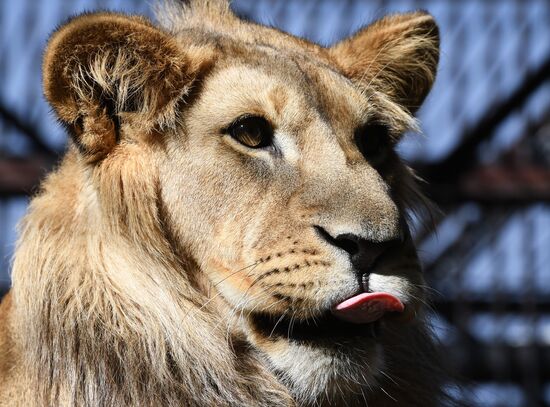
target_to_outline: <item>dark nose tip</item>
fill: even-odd
[[[390,248],[399,244],[402,241],[398,239],[380,242],[376,242],[351,234],[342,234],[335,237],[331,236],[323,227],[316,226],[317,231],[322,238],[329,243],[347,252],[354,267],[359,273],[364,273],[374,266],[377,259]]]

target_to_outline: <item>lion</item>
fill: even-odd
[[[110,12],[85,13],[69,20],[51,35],[43,59],[44,94],[70,137],[65,157],[44,181],[21,224],[12,270],[13,285],[0,308],[0,405],[15,406],[435,406],[445,402],[444,379],[424,311],[425,283],[410,231],[408,214],[426,206],[412,170],[398,156],[394,148],[404,132],[418,128],[414,116],[435,81],[439,55],[438,27],[426,11],[385,16],[333,46],[321,46],[270,27],[239,19],[224,0],[166,2],[156,25],[146,18]]]

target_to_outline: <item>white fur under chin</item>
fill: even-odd
[[[315,404],[320,399],[334,400],[359,395],[375,386],[377,373],[383,368],[384,362],[383,351],[381,345],[373,342],[372,339],[365,339],[366,343],[346,347],[346,354],[339,350],[316,347],[290,342],[282,351],[268,354],[269,361],[274,368],[281,373],[281,377],[284,383],[291,391],[296,399],[306,404]]]

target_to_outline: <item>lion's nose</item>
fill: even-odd
[[[352,265],[361,274],[369,272],[379,258],[388,250],[403,243],[401,239],[396,239],[380,242],[375,242],[353,234],[341,234],[335,237],[331,236],[326,230],[319,226],[315,226],[318,233],[323,239],[332,245],[337,247],[343,250],[349,254]]]

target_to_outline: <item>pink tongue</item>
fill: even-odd
[[[400,300],[391,294],[383,292],[375,292],[373,293],[362,293],[346,300],[336,306],[332,311],[333,315],[340,319],[357,324],[363,324],[372,322],[378,320],[387,312],[404,312],[404,305]]]

